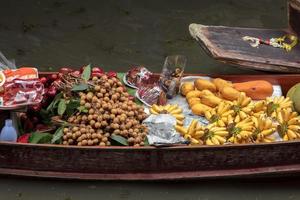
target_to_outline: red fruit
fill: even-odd
[[[48,81],[46,77],[41,77],[40,80],[40,82],[44,84],[44,86],[47,82]]]
[[[102,69],[98,67],[93,67],[92,70],[93,73],[99,73],[103,74],[104,73],[103,69]]]
[[[28,143],[29,141],[29,137],[32,135],[28,133],[29,134],[25,134],[19,137],[17,140],[18,143]]]
[[[54,97],[56,95],[57,91],[57,89],[53,86],[51,86],[48,91],[47,94],[49,97]]]
[[[117,77],[117,73],[113,71],[109,71],[111,72],[107,72],[107,76],[111,78],[113,77]]]
[[[64,67],[60,69],[59,72],[59,73],[66,74],[73,72],[73,70],[72,69],[67,67]]]
[[[39,112],[40,111],[42,106],[41,107],[41,103],[40,103],[38,104],[37,104],[33,106],[32,105],[32,110],[35,112]]]
[[[94,77],[100,77],[104,74],[102,73],[92,72],[91,76]]]

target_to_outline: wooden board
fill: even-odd
[[[289,29],[293,31],[293,32],[299,36],[300,36],[300,0],[289,0],[288,3],[288,13]]]
[[[300,73],[300,45],[296,45],[291,52],[286,52],[285,50],[265,45],[260,45],[259,48],[254,48],[248,44],[250,43],[242,40],[242,37],[247,36],[258,37],[264,39],[268,39],[272,37],[280,37],[290,32],[286,30],[261,29],[245,28],[238,28],[219,26],[206,26],[199,24],[191,24],[189,28],[191,35],[198,41],[202,48],[214,58],[220,61],[238,66],[242,68],[248,68],[258,70],[291,73]]]

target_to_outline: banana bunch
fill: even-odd
[[[202,138],[204,134],[204,129],[201,125],[197,120],[193,120],[189,126],[188,128],[182,127],[184,126],[177,125],[175,126],[175,130],[181,134],[186,140],[190,141],[190,144],[193,145],[199,145],[203,144]]]
[[[230,139],[229,137],[228,142],[235,144],[240,144],[251,143],[252,141],[252,134],[255,128],[254,123],[251,118],[252,117],[247,117],[247,118],[239,122],[230,124],[228,126],[228,130],[230,134]]]
[[[227,127],[218,127],[216,124],[216,122],[205,127],[204,133],[205,143],[207,145],[223,145],[226,141],[226,139],[229,134],[226,128]]]
[[[169,104],[164,106],[154,104],[150,109],[150,113],[155,115],[162,114],[169,114],[176,118],[177,125],[183,125],[183,120],[184,122],[185,117],[182,113],[183,110],[177,105],[173,105]]]
[[[286,109],[282,109],[281,111],[277,112],[277,117],[276,117],[279,124],[277,127],[277,130],[284,141],[299,139],[300,139],[300,119],[298,116],[297,112],[293,112],[292,109],[288,108]]]
[[[271,119],[263,116],[258,117],[252,116],[252,121],[254,122],[254,126],[255,128],[253,134],[253,139],[256,143],[267,142],[274,142],[275,140],[275,136],[274,138],[273,134],[276,130],[276,129],[273,124]]]
[[[232,122],[232,118],[229,116],[227,124],[234,122],[237,123],[247,118],[251,113],[253,109],[253,103],[250,97],[247,97],[245,93],[243,92],[241,92],[237,100],[234,101],[232,106],[231,108],[234,112],[233,116],[233,120]]]
[[[262,115],[266,115],[267,105],[266,101],[264,100],[259,100],[261,101],[254,102],[254,104],[252,112],[252,116],[254,116],[258,118]]]
[[[281,97],[270,98],[272,97],[270,97],[266,99],[267,107],[266,111],[267,115],[273,118],[276,118],[277,114],[283,109],[292,108],[293,103],[292,102],[289,97],[279,96]]]
[[[231,109],[232,105],[223,101],[215,108],[210,110],[207,110],[205,113],[205,115],[206,119],[211,123],[215,123],[219,126],[221,127],[225,127],[227,124],[226,123],[229,115],[233,115],[234,113],[235,112]]]

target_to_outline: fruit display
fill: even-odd
[[[232,83],[222,79],[216,78],[211,81],[206,79],[196,79],[194,83],[190,81],[182,84],[180,90],[194,115],[204,116],[208,120],[210,124],[202,127],[203,131],[203,135],[197,139],[203,142],[198,142],[197,144],[216,145],[229,144],[264,143],[278,141],[278,136],[283,140],[294,140],[299,138],[300,122],[297,113],[293,111],[293,103],[289,97],[280,96],[270,97],[273,92],[273,87],[269,82],[260,80],[240,83]],[[186,134],[188,129],[177,125],[176,130],[182,134]],[[196,144],[194,137],[189,137],[191,144]],[[296,86],[289,94],[290,96],[294,95]],[[256,97],[254,91],[258,92]]]
[[[154,104],[150,109],[150,113],[155,115],[162,114],[169,114],[176,118],[176,121],[177,125],[183,125],[183,121],[185,117],[182,113],[183,110],[177,105],[170,105],[170,104],[163,106]]]
[[[177,134],[181,139],[175,139],[180,143],[194,145],[216,145],[262,143],[295,140],[300,139],[300,118],[297,112],[297,96],[300,91],[298,85],[292,87],[287,96],[273,96],[273,87],[271,83],[261,80],[242,82],[232,82],[219,78],[212,79],[206,78],[194,78],[182,83],[179,89],[181,95],[176,95],[176,91],[184,69],[179,68],[169,69],[160,76],[156,76],[143,68],[135,68],[128,72],[123,79],[118,77],[117,73],[111,72],[105,73],[102,69],[88,65],[76,71],[66,67],[62,68],[56,73],[42,77],[39,80],[44,89],[40,104],[29,107],[28,112],[20,114],[20,118],[24,133],[29,133],[19,138],[19,142],[44,143],[84,146],[109,146],[113,145],[134,146],[143,146],[155,143],[155,138],[150,135],[156,130],[170,130],[168,134]],[[137,99],[130,95],[125,85],[126,81],[137,87],[136,92]],[[171,89],[172,81],[176,81],[175,88]],[[169,135],[160,138],[168,140]],[[138,98],[144,106],[136,102]],[[168,100],[167,95],[173,98]],[[54,130],[46,130],[50,127]]]
[[[67,108],[70,104],[76,107],[71,116],[64,112],[60,113],[62,119],[66,118],[66,121],[71,124],[66,128],[63,129],[63,144],[67,145],[90,146],[94,145],[107,146],[111,145],[110,139],[116,136],[120,136],[125,139],[128,145],[137,146],[144,145],[147,129],[141,122],[147,117],[143,107],[138,105],[131,100],[130,96],[121,82],[116,76],[111,76],[104,74],[100,76],[92,76],[83,81],[82,78],[75,78],[69,74],[64,74],[62,83],[59,85],[59,89],[62,91],[63,97],[59,102],[65,102]],[[78,101],[80,105],[76,105]],[[71,92],[79,90],[78,92]]]

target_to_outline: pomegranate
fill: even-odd
[[[49,80],[45,77],[41,77],[40,80],[40,82],[44,84],[44,86],[47,82]]]

